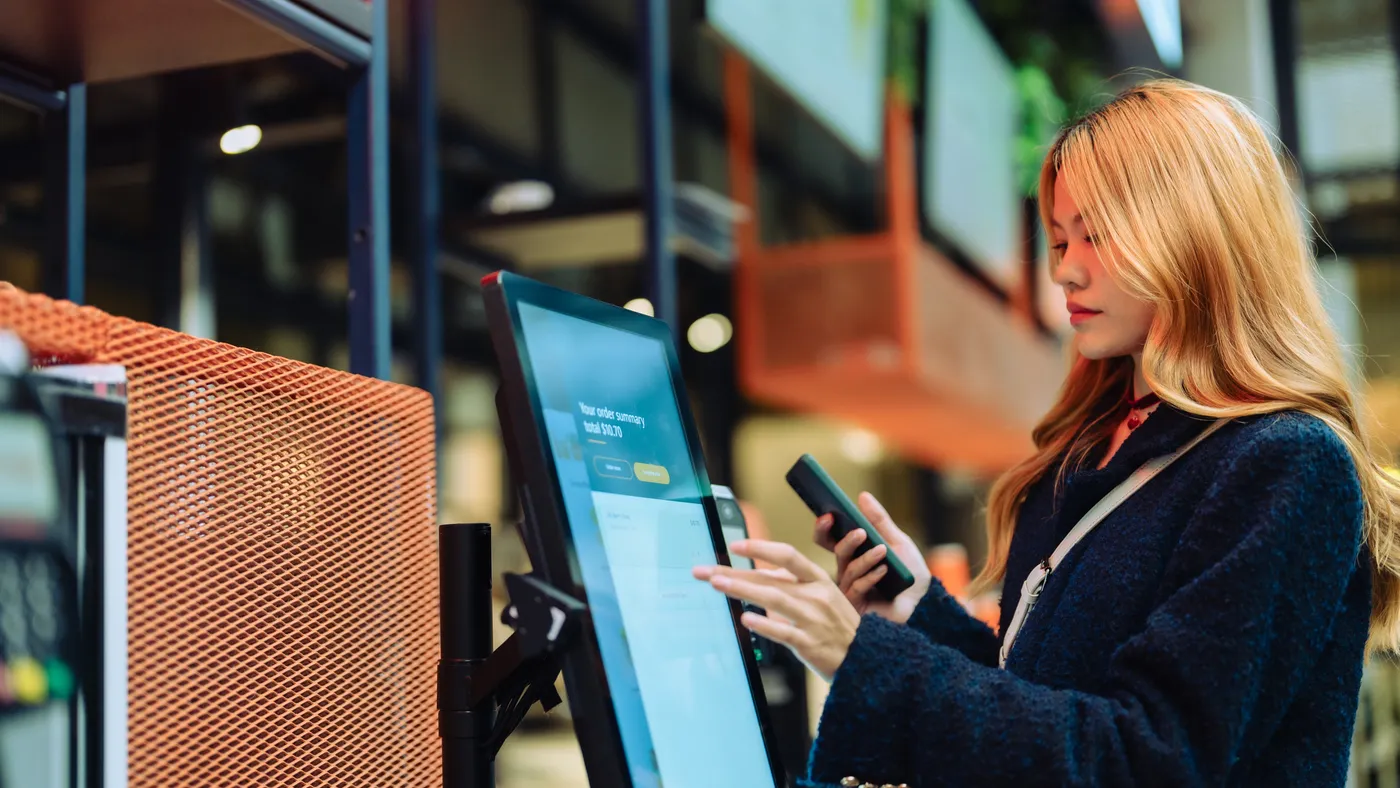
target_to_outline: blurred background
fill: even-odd
[[[990,480],[1029,449],[1029,430],[1050,402],[1064,369],[1066,317],[1047,270],[1032,194],[1042,155],[1058,126],[1134,80],[1164,72],[1240,96],[1273,128],[1315,225],[1321,288],[1379,433],[1393,450],[1400,433],[1400,5],[1387,0],[404,0],[388,3],[391,377],[436,392],[440,432],[440,521],[495,523],[497,571],[526,568],[493,402],[496,382],[478,279],[502,267],[673,323],[712,478],[736,489],[755,527],[830,561],[810,544],[811,519],[782,477],[799,454],[812,452],[848,491],[873,491],[955,588],[983,558],[982,510]],[[86,105],[85,302],[112,313],[318,365],[350,370],[346,89],[342,76],[316,56],[294,52],[160,74],[89,80]],[[0,279],[37,293],[47,288],[46,155],[58,130],[27,107],[0,103]],[[501,753],[502,786],[584,785],[566,708],[532,717]],[[1353,767],[1357,784],[1396,784],[1395,680],[1387,664],[1369,669]],[[822,702],[821,685],[780,657],[764,670],[788,765],[799,769]],[[424,192],[422,139],[433,145],[436,192]],[[434,267],[426,289],[415,292],[415,259]],[[442,331],[431,339],[424,310],[439,310]],[[968,600],[980,614],[995,617],[994,600]]]

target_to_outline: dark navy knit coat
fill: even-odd
[[[974,619],[935,581],[905,626],[866,614],[830,689],[804,786],[835,786],[844,778],[913,786],[1342,786],[1345,782],[1371,604],[1369,560],[1361,542],[1362,501],[1354,464],[1338,436],[1315,417],[1287,412],[1229,423],[1134,494],[1073,550],[1051,576],[1011,649],[1006,670],[997,668],[999,636]],[[1163,405],[1131,436],[1102,471],[1093,460],[1069,477],[1057,496],[1053,478],[1043,479],[1027,492],[1009,554],[1000,630],[1004,632],[1025,578],[1094,503],[1145,461],[1181,446],[1207,423]]]

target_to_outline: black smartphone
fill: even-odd
[[[749,538],[748,526],[738,502],[730,488],[712,484],[712,488],[726,549],[731,542]],[[771,643],[755,633],[750,632],[752,645],[757,662],[761,665],[766,663]],[[751,559],[729,553],[731,565],[741,569],[753,569],[754,565]],[[764,609],[746,602],[740,603],[744,610],[763,615]]]
[[[856,556],[862,555],[869,550],[886,543],[866,517],[812,456],[804,454],[787,474],[786,478],[789,484],[812,512],[818,516],[830,514],[835,518],[831,529],[832,538],[838,541],[854,530],[859,529],[866,531],[867,537],[856,549]],[[887,546],[885,562],[889,568],[873,590],[890,601],[914,584],[913,574]]]

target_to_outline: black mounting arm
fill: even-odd
[[[555,688],[562,657],[576,641],[586,608],[582,603],[532,575],[504,574],[510,603],[501,620],[516,631],[498,649],[492,650],[490,525],[478,523],[443,525],[439,528],[440,620],[442,654],[438,671],[439,732],[443,742],[444,788],[488,788],[494,785],[494,760],[502,744],[536,701],[548,712],[562,701]]]

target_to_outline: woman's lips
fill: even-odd
[[[1072,325],[1077,326],[1100,314],[1100,311],[1087,308],[1072,302],[1066,305],[1070,315],[1070,321]]]

